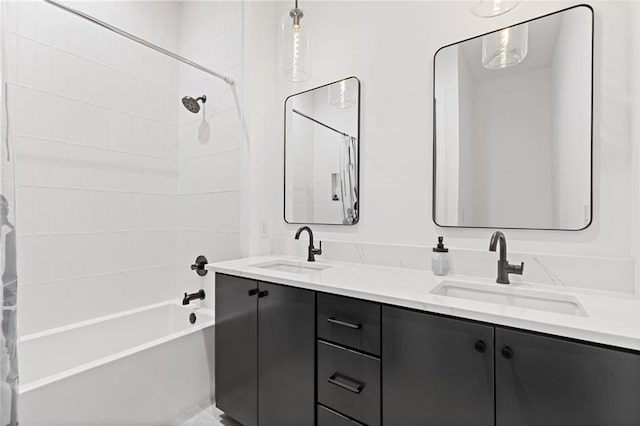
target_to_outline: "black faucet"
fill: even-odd
[[[187,294],[185,291],[184,297],[182,301],[182,305],[188,305],[192,300],[201,299],[199,300],[205,299],[205,294],[204,290],[200,289],[197,293]]]
[[[303,231],[307,231],[309,235],[308,257],[307,261],[311,262],[315,261],[315,255],[322,255],[322,243],[320,240],[320,248],[316,249],[314,246],[313,231],[307,226],[303,226],[298,229],[295,235],[295,239],[298,240],[300,235]]]
[[[522,275],[524,267],[524,262],[519,265],[513,265],[508,263],[507,256],[507,248],[506,239],[503,233],[497,230],[492,236],[490,241],[489,250],[495,253],[497,244],[500,244],[499,258],[497,268],[497,277],[496,282],[503,284],[510,284],[509,278],[509,274],[515,274]]]

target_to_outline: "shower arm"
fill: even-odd
[[[89,21],[117,34],[172,58],[225,81],[228,85],[234,85],[234,80],[227,76],[219,73],[181,56],[175,53],[145,40],[110,24],[78,10],[62,4],[55,0],[43,0],[44,2]]]

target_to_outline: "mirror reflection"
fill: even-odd
[[[285,102],[285,222],[292,223],[351,225],[358,223],[359,213],[358,203],[359,189],[359,108],[360,84],[357,78],[352,77],[291,96]]]
[[[591,224],[591,181],[593,12],[588,6],[577,6],[559,12],[442,48],[435,54],[434,87],[435,107],[434,180],[434,221],[442,226],[578,230]]]

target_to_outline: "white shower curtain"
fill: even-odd
[[[16,256],[15,199],[14,155],[9,134],[8,109],[8,87],[6,81],[6,33],[6,27],[5,22],[7,1],[0,0],[0,88],[0,158],[0,266],[2,286],[0,293],[0,305],[2,309],[0,333],[0,426],[17,426],[18,367],[17,346],[18,342],[17,323],[17,271]]]
[[[343,214],[343,224],[352,224],[357,222],[358,211],[357,206],[358,201],[357,186],[357,139],[343,134],[340,149],[340,171],[341,195]]]

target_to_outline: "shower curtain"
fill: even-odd
[[[341,195],[343,214],[343,224],[352,224],[357,222],[357,216],[358,212],[357,205],[358,201],[357,186],[357,139],[354,137],[343,135],[342,138],[340,152],[340,171]]]
[[[0,333],[0,426],[17,426],[18,367],[17,348],[18,339],[17,326],[17,274],[16,251],[15,208],[15,191],[14,158],[9,135],[8,108],[8,86],[6,82],[6,51],[5,47],[6,39],[5,35],[6,27],[5,22],[7,2],[0,0],[0,80],[1,84],[0,99],[0,131],[2,136],[0,146],[0,266],[2,286],[0,293],[0,303],[2,310]]]

